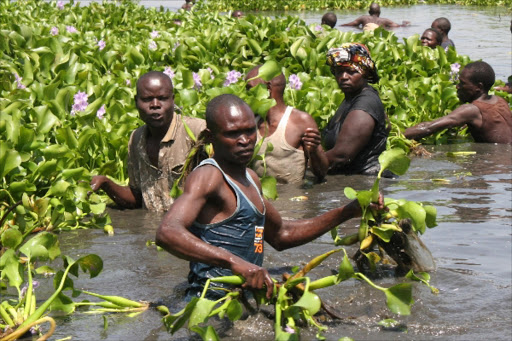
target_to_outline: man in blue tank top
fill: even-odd
[[[235,95],[223,94],[211,100],[206,109],[207,135],[214,148],[214,158],[206,160],[189,175],[185,183],[184,192],[174,203],[164,218],[156,233],[156,244],[179,258],[190,260],[189,280],[191,284],[188,296],[200,294],[204,282],[209,278],[234,274],[240,275],[246,280],[242,287],[248,289],[261,289],[266,287],[267,298],[272,296],[273,282],[267,270],[262,267],[263,257],[263,240],[279,251],[304,244],[320,236],[346,220],[360,216],[361,210],[357,200],[313,218],[297,220],[282,220],[280,215],[272,205],[262,197],[260,180],[254,172],[246,167],[253,155],[256,139],[256,124],[252,110],[245,102]],[[382,198],[379,198],[379,204],[374,208],[383,209]]]

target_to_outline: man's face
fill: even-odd
[[[481,89],[475,84],[470,80],[471,71],[467,69],[463,69],[459,76],[459,81],[456,87],[457,89],[457,94],[459,99],[462,103],[471,102],[479,97],[481,93]]]
[[[431,31],[425,31],[421,37],[421,44],[424,46],[428,46],[431,48],[435,48],[438,44],[439,46],[439,42],[437,41],[435,33]]]
[[[256,141],[256,124],[254,114],[250,108],[246,105],[241,106],[235,105],[229,105],[218,108],[223,112],[216,118],[216,128],[214,132],[214,138],[213,145],[216,157],[228,162],[246,166],[252,158]]]
[[[142,79],[139,84],[138,91],[136,98],[136,104],[140,117],[146,124],[152,128],[160,128],[167,129],[172,121],[174,112],[174,101],[173,90],[171,82],[162,77],[155,76]]]

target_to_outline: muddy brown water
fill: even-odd
[[[438,211],[438,226],[425,232],[422,238],[437,262],[437,270],[431,274],[431,283],[441,291],[434,296],[426,286],[414,283],[413,295],[415,302],[410,316],[397,316],[386,310],[384,294],[352,279],[338,286],[320,290],[319,294],[340,312],[344,319],[327,323],[329,328],[325,335],[331,341],[347,335],[357,340],[510,340],[512,336],[511,242],[512,204],[512,147],[505,145],[463,143],[465,144],[426,147],[433,155],[428,158],[413,158],[409,172],[398,179],[385,179],[381,186],[385,196],[423,202],[434,205]],[[76,287],[103,294],[124,296],[131,299],[166,303],[176,312],[181,306],[189,264],[146,243],[152,241],[162,216],[141,210],[125,211],[110,210],[116,235],[109,237],[100,230],[83,230],[60,233],[61,252],[75,258],[91,253],[99,255],[104,260],[104,270],[98,277],[91,279],[85,274],[74,280]],[[105,315],[109,326],[104,330],[103,316],[78,312],[70,316],[57,317],[58,328],[52,339],[70,338],[74,340],[186,340],[192,336],[183,330],[173,336],[167,333],[156,310],[151,309],[135,317],[118,314]],[[307,189],[287,185],[279,187],[280,198],[273,203],[285,218],[311,217],[349,201],[343,195],[343,187],[350,186],[356,189],[369,189],[374,179],[362,176],[330,176],[326,182]],[[278,253],[266,244],[264,264],[275,278],[295,265],[302,265],[313,257],[333,248],[331,237],[327,234],[306,245]],[[224,340],[273,340],[272,321],[260,314],[234,324],[222,324],[219,329]],[[338,266],[339,258],[331,258],[311,273],[311,277],[327,276]],[[385,330],[377,324],[383,318],[393,318],[401,323],[401,329]],[[403,280],[385,275],[375,280],[378,285],[390,286]],[[354,219],[343,225],[341,230],[349,233],[357,230],[358,220]],[[446,154],[451,151],[476,151],[474,155],[453,158]],[[304,328],[301,339],[314,339],[315,330]],[[307,196],[309,200],[297,202],[289,199],[301,195]],[[350,246],[347,250],[351,255],[356,249]],[[40,299],[46,293],[35,291]]]

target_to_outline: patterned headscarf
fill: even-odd
[[[376,83],[379,79],[375,65],[371,58],[369,51],[365,45],[358,43],[345,43],[339,48],[332,48],[328,50],[326,63],[331,67],[331,71],[334,75],[336,67],[349,67],[355,70],[361,74],[367,79],[369,83]]]

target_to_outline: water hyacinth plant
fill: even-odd
[[[240,77],[255,65],[265,64],[266,76],[283,71],[291,84],[285,91],[285,100],[313,116],[320,128],[324,127],[344,98],[325,63],[325,51],[348,41],[358,41],[368,46],[381,74],[381,80],[377,87],[393,126],[394,146],[407,143],[398,133],[406,127],[442,116],[458,105],[451,67],[457,63],[462,67],[470,61],[468,57],[459,55],[454,50],[422,48],[417,35],[400,41],[392,32],[381,30],[359,33],[330,30],[317,31],[299,18],[285,15],[276,17],[248,15],[241,21],[211,10],[200,12],[201,5],[225,4],[229,2],[198,2],[194,11],[169,12],[162,9],[149,9],[130,1],[93,2],[87,6],[78,6],[76,2],[26,1],[0,1],[0,162],[0,237],[2,249],[15,244],[20,245],[35,232],[111,227],[111,218],[104,213],[108,198],[90,192],[89,182],[93,174],[104,174],[127,185],[126,157],[130,132],[141,125],[134,103],[136,79],[149,70],[163,71],[173,79],[176,105],[188,116],[203,117],[207,102],[223,93],[233,93],[245,100],[257,114],[264,116],[274,102],[268,99],[268,92],[259,86],[247,91]],[[20,269],[21,257],[13,258],[3,253],[1,267]],[[268,178],[262,181],[267,198],[277,195]],[[292,6],[292,2],[253,1],[235,5],[257,4],[261,6],[274,3]],[[447,134],[442,131],[429,141],[445,141]],[[315,6],[315,0],[301,3],[294,0],[293,5]],[[295,330],[292,322],[281,324],[282,329]],[[10,282],[5,269],[1,283]],[[354,1],[338,1],[339,7]],[[230,84],[224,85],[231,71]],[[175,25],[177,19],[187,25]],[[383,7],[392,0],[380,2]],[[499,96],[511,96],[500,91]],[[365,1],[357,1],[366,8]],[[70,271],[80,266],[72,265]]]

